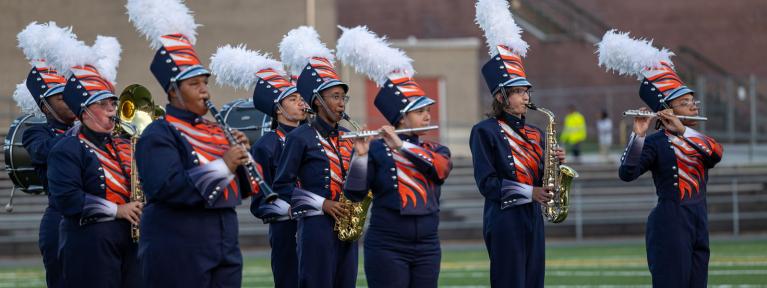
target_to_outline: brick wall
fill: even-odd
[[[736,76],[756,75],[761,78],[767,78],[767,68],[763,51],[767,51],[767,21],[763,15],[767,15],[767,2],[756,0],[728,1],[701,0],[692,5],[687,1],[672,1],[650,0],[646,1],[572,0],[573,3],[609,26],[624,31],[631,31],[632,35],[654,39],[657,44],[676,51],[682,44],[691,47],[715,64]],[[529,33],[523,33],[523,37],[531,47],[524,61],[529,78],[535,86],[535,101],[561,115],[565,113],[567,104],[576,104],[590,123],[595,123],[597,113],[607,108],[613,116],[624,110],[642,105],[637,96],[638,86],[636,81],[630,77],[619,77],[598,67],[594,45],[583,41],[568,39],[544,42],[538,40]],[[345,26],[367,25],[374,31],[394,39],[411,37],[424,38],[478,37],[483,41],[482,32],[474,22],[474,1],[466,0],[394,0],[386,1],[364,0],[337,0],[338,23]],[[486,61],[488,56],[484,47],[478,55],[480,65]],[[483,107],[489,107],[489,97],[481,97]],[[483,82],[476,93],[487,93]],[[620,117],[612,116],[613,120],[618,123]],[[693,75],[681,75],[688,80]],[[592,124],[589,135],[596,129]],[[475,68],[479,78],[479,67]]]

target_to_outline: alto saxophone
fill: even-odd
[[[569,202],[569,195],[573,178],[578,177],[578,173],[572,168],[568,166],[560,164],[555,152],[557,145],[555,125],[555,116],[550,110],[539,107],[532,103],[526,105],[529,109],[538,111],[546,115],[549,121],[547,126],[544,156],[544,160],[543,187],[549,187],[553,192],[552,199],[544,205],[542,213],[546,220],[553,223],[559,223],[565,220],[568,214]]]
[[[340,194],[339,202],[350,208],[349,214],[335,222],[334,229],[337,232],[339,240],[346,241],[355,241],[361,238],[368,211],[372,201],[372,193],[369,191],[365,198],[359,202],[354,202],[345,197],[343,193]],[[360,127],[357,123],[351,120],[347,113],[343,113],[342,118],[352,125],[355,130],[359,131]]]

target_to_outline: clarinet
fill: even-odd
[[[252,160],[243,166],[245,166],[247,174],[251,181],[256,181],[252,184],[258,184],[259,188],[265,195],[265,200],[269,203],[277,199],[278,195],[264,182],[261,173],[256,168]],[[215,118],[219,125],[221,125],[229,143],[235,145],[241,145],[233,135],[231,128],[224,120],[222,115],[218,111],[214,105],[210,100],[205,100],[205,104],[210,112]]]

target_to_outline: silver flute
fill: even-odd
[[[623,117],[648,117],[650,118],[657,117],[657,113],[653,112],[649,112],[638,110],[628,110],[624,112],[623,113]],[[701,116],[687,116],[677,115],[675,116],[681,120],[702,121],[708,121],[707,117]]]
[[[382,130],[366,130],[364,131],[351,132],[341,135],[341,139],[346,139],[361,138],[380,135],[382,132]],[[422,127],[416,128],[412,128],[400,129],[393,131],[397,134],[402,134],[414,132],[426,131],[439,129],[439,125],[433,125],[429,126]]]

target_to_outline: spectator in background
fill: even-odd
[[[567,106],[569,113],[565,116],[563,130],[560,136],[560,141],[566,145],[568,151],[572,151],[575,163],[580,162],[580,144],[586,139],[587,131],[585,120],[582,114],[577,111],[575,105],[571,104]]]
[[[611,119],[608,116],[607,110],[603,109],[597,123],[597,127],[599,144],[599,150],[601,157],[604,162],[609,162],[609,158],[608,153],[612,144],[612,133],[613,127]]]

